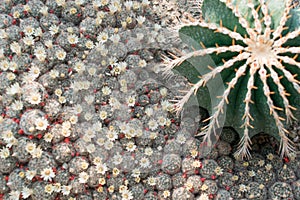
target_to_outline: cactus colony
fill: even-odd
[[[280,141],[280,148],[281,156],[288,156],[295,151],[293,143],[288,136],[287,126],[293,121],[299,119],[300,100],[299,96],[300,90],[299,84],[300,60],[298,56],[300,52],[300,31],[299,27],[300,19],[300,10],[293,7],[291,0],[204,0],[202,7],[202,15],[200,20],[196,20],[191,17],[189,21],[182,24],[177,30],[182,41],[190,46],[192,51],[179,57],[173,55],[172,59],[165,57],[165,73],[176,72],[186,77],[192,85],[190,90],[185,93],[175,104],[176,110],[180,112],[193,94],[197,94],[199,105],[209,110],[211,107],[209,122],[200,134],[205,142],[212,145],[213,138],[218,137],[218,130],[224,120],[224,126],[230,126],[236,129],[241,139],[235,156],[242,157],[250,157],[251,137],[260,132],[269,133]],[[215,80],[221,76],[221,84]],[[213,104],[213,100],[218,101]]]

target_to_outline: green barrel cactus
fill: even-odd
[[[280,141],[280,148],[281,156],[290,156],[295,150],[293,142],[289,139],[287,127],[292,121],[299,119],[300,99],[299,75],[300,71],[300,31],[299,27],[300,19],[300,10],[291,6],[292,0],[204,0],[202,7],[202,16],[199,21],[192,18],[181,25],[177,30],[182,41],[191,47],[191,52],[178,57],[173,55],[172,59],[165,57],[165,74],[176,72],[186,77],[192,85],[190,90],[185,93],[175,104],[176,111],[180,112],[193,94],[197,96],[199,105],[207,109],[210,113],[209,123],[200,134],[206,145],[212,145],[213,140],[218,138],[218,130],[223,126],[232,126],[239,134],[241,139],[235,157],[250,157],[251,139],[254,135],[263,132],[270,134]]]

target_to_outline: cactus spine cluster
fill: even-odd
[[[287,126],[293,121],[299,119],[300,99],[300,76],[300,59],[298,55],[300,51],[300,31],[299,27],[300,11],[292,6],[292,0],[204,0],[202,7],[202,16],[199,21],[192,18],[178,28],[179,37],[193,49],[190,53],[186,53],[179,57],[175,56],[171,59],[165,56],[165,73],[177,71],[188,79],[192,86],[176,103],[176,111],[180,112],[193,94],[197,94],[199,105],[211,111],[208,125],[199,134],[208,145],[212,145],[214,138],[218,137],[218,129],[222,127],[221,122],[224,118],[224,126],[231,126],[237,130],[241,139],[235,156],[250,157],[251,137],[260,132],[269,133],[280,141],[280,148],[281,156],[288,156],[295,151],[293,143],[288,136]],[[222,78],[223,82],[219,86],[215,80],[217,76]],[[217,98],[217,103],[212,103],[210,98]],[[211,90],[206,87],[213,82]],[[208,55],[213,62],[206,61]],[[223,86],[224,90],[220,90]]]

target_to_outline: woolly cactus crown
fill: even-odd
[[[289,134],[286,128],[293,120],[299,119],[300,99],[299,75],[300,69],[300,59],[298,55],[300,51],[300,31],[299,27],[300,19],[300,10],[292,8],[290,0],[204,0],[202,7],[202,17],[199,22],[192,18],[186,23],[179,27],[180,39],[191,47],[192,51],[179,57],[174,56],[174,59],[165,58],[166,63],[165,72],[175,71],[183,75],[191,82],[192,86],[176,103],[176,108],[179,113],[193,94],[197,94],[199,105],[210,111],[209,123],[200,134],[208,145],[212,145],[214,138],[218,137],[218,130],[224,121],[224,126],[230,126],[237,130],[241,139],[235,156],[250,157],[251,137],[261,132],[270,134],[279,140],[281,155],[290,155],[294,150],[292,142],[287,136]]]

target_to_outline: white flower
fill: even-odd
[[[64,121],[62,124],[62,129],[70,129],[71,127],[71,122],[68,121]]]
[[[123,159],[122,154],[121,156],[118,152],[117,154],[113,156],[112,161],[113,159],[113,164],[118,165],[122,163]]]
[[[61,49],[56,52],[56,57],[60,60],[64,60],[66,56],[66,52],[63,50]]]
[[[26,145],[25,149],[28,153],[32,154],[30,153],[33,153],[36,148],[36,144],[31,142],[28,142]]]
[[[83,110],[81,105],[80,104],[76,104],[74,107],[74,110],[75,114],[80,114]]]
[[[31,170],[27,170],[25,173],[26,179],[31,180],[32,180],[35,175],[36,175],[36,171],[32,170],[31,172]]]
[[[92,67],[88,69],[88,72],[90,76],[94,76],[96,74],[97,70],[96,68]]]
[[[21,190],[22,196],[22,198],[25,199],[32,195],[33,193],[33,189],[31,189],[27,187],[23,187],[22,192]]]
[[[148,168],[150,165],[150,160],[148,158],[144,157],[142,158],[141,158],[140,162],[140,166],[143,168]]]
[[[0,29],[0,39],[4,39],[8,38],[8,35],[6,31],[4,30],[6,29]]]
[[[102,158],[101,158],[97,156],[97,158],[96,156],[93,160],[93,164],[96,165],[96,166],[101,164],[102,162]]]
[[[18,144],[18,140],[14,137],[11,138],[11,139],[7,141],[7,143],[6,147],[10,148],[11,147],[14,145],[17,145]]]
[[[9,64],[9,69],[12,71],[14,71],[18,69],[19,68],[17,63],[15,61],[11,61]]]
[[[40,93],[35,91],[36,92],[32,92],[27,96],[26,100],[31,104],[36,105],[40,103],[41,101],[41,97]]]
[[[51,169],[53,168],[46,168],[42,170],[41,173],[41,179],[42,177],[44,181],[52,181],[52,178],[56,177],[55,176],[55,174],[53,170]]]
[[[112,141],[108,140],[105,141],[104,139],[104,148],[107,150],[109,150],[113,148],[114,144]],[[99,140],[99,145],[101,145],[100,142]]]
[[[48,184],[44,187],[44,191],[49,194],[52,194],[54,190],[54,188],[52,184]]]
[[[65,137],[69,137],[71,134],[71,130],[66,128],[62,128],[61,131],[61,135]]]
[[[6,78],[10,81],[14,80],[16,77],[16,75],[14,73],[10,72],[8,74],[7,72]]]
[[[127,104],[129,107],[133,107],[135,105],[136,97],[134,96],[129,96],[126,100]]]
[[[37,58],[38,60],[42,62],[43,61],[46,59],[47,55],[46,56],[46,52],[44,48],[45,47],[39,46],[34,49],[34,54]]]
[[[171,195],[169,190],[164,190],[163,193],[163,197],[166,198],[167,198]]]
[[[133,197],[132,192],[126,189],[126,191],[125,189],[122,193],[122,200],[129,200],[133,199]]]
[[[131,1],[127,1],[123,3],[125,4],[124,5],[127,11],[131,11],[130,10],[133,5],[133,2]]]
[[[91,139],[95,137],[96,136],[95,131],[91,128],[93,127],[91,127],[87,128],[84,132],[84,134],[87,138]]]
[[[108,7],[111,15],[115,15],[113,14],[118,11],[118,7],[112,4],[111,3]]]
[[[14,41],[14,42],[10,44],[10,48],[12,52],[16,53],[17,55],[21,55],[21,46],[18,44],[20,43],[18,43]]]
[[[101,120],[105,120],[107,118],[108,114],[106,111],[100,111],[99,116]]]
[[[95,98],[94,95],[88,95],[84,97],[84,100],[88,103],[86,104],[91,105],[94,101]]]
[[[84,162],[83,160],[80,164],[80,169],[85,170],[88,168],[89,164],[89,163],[84,160]],[[97,156],[97,158],[98,158],[98,157]],[[73,170],[73,169],[72,168],[72,170]],[[82,176],[83,178],[83,175]]]
[[[59,76],[59,72],[57,70],[53,69],[49,72],[49,74],[53,80],[54,79],[57,78]]]
[[[14,138],[12,131],[8,130],[6,132],[5,130],[2,134],[2,139],[6,142],[12,139],[13,138]]]
[[[138,66],[142,68],[145,67],[146,67],[147,63],[146,60],[142,59],[140,60],[139,61]]]
[[[3,60],[0,62],[0,66],[1,70],[6,71],[8,70],[10,65],[9,61],[5,60]]]
[[[119,43],[120,39],[120,36],[117,34],[113,34],[109,39],[115,44]]]
[[[153,108],[149,107],[148,106],[145,110],[145,114],[149,117],[153,115],[154,111]]]
[[[79,6],[83,4],[84,4],[85,0],[75,0],[75,4]]]
[[[209,200],[209,197],[207,193],[202,193],[199,198],[199,200]]]
[[[132,152],[136,149],[136,144],[135,146],[134,142],[131,141],[126,144],[126,149],[127,151]]]
[[[223,169],[219,166],[217,167],[216,167],[214,171],[216,174],[216,175],[220,175],[219,176],[223,174]]]
[[[58,101],[61,105],[62,104],[66,102],[66,98],[63,96],[59,96]]]
[[[150,132],[149,138],[152,140],[156,139],[158,135],[158,133],[156,132]]]
[[[166,125],[167,121],[167,119],[165,117],[161,116],[160,115],[157,119],[159,125],[162,126]]]
[[[31,152],[32,158],[40,158],[42,155],[43,151],[39,145],[37,148],[36,147],[32,153]]]
[[[47,6],[43,6],[43,8],[42,6],[39,12],[43,14],[45,16],[49,15],[48,14],[48,7]]]
[[[76,115],[72,115],[69,120],[71,124],[76,124],[78,121],[78,117]]]
[[[59,6],[65,6],[66,4],[65,0],[55,0],[56,4]]]
[[[146,147],[144,151],[145,155],[150,156],[153,154],[153,151],[151,147],[147,147],[147,149]]]
[[[44,43],[46,47],[50,49],[53,48],[53,41],[51,40],[46,40]]]
[[[139,26],[143,26],[141,25],[145,22],[146,18],[143,16],[138,16],[136,19],[138,23]]]
[[[40,71],[39,67],[35,66],[32,66],[29,71],[29,74],[36,78],[39,76],[40,72]]]
[[[114,66],[117,64],[118,59],[117,58],[112,56],[113,57],[109,57],[108,61],[109,65]]]
[[[108,172],[108,169],[105,163],[100,163],[102,164],[98,164],[96,167],[97,173],[104,175],[106,172],[107,170]]]
[[[111,90],[108,86],[104,86],[101,90],[104,96],[106,96],[110,94],[111,94]]]
[[[178,134],[176,139],[176,143],[177,142],[180,144],[184,144],[186,141],[186,136],[185,138],[184,134]]]
[[[61,191],[64,196],[66,196],[70,194],[72,188],[69,184],[68,186],[64,185],[61,187]]]
[[[86,183],[89,178],[89,175],[85,172],[81,172],[79,175],[79,182],[82,183]]]
[[[247,186],[243,184],[240,184],[239,187],[239,191],[242,192],[247,192]]]
[[[77,44],[78,42],[78,36],[77,36],[74,34],[70,34],[70,36],[69,34],[67,38],[69,43],[72,44]]]
[[[48,120],[43,117],[39,117],[41,118],[36,119],[35,124],[37,130],[46,130],[48,125],[49,125]]]
[[[156,184],[156,178],[152,176],[147,178],[147,183],[151,186],[157,185]]]
[[[106,135],[107,139],[111,141],[115,141],[118,137],[118,133],[114,130],[110,130],[112,131],[108,131]]]
[[[108,39],[108,34],[105,32],[100,32],[97,37],[97,41],[101,43],[105,43]]]
[[[137,40],[140,41],[144,38],[144,34],[140,33],[137,33],[136,36]]]
[[[30,36],[34,34],[35,30],[32,26],[28,25],[29,26],[24,27],[23,31],[26,36]]]
[[[138,178],[140,176],[141,172],[139,169],[136,168],[132,170],[132,172],[131,176],[135,178]]]
[[[131,126],[132,127],[128,127],[124,132],[126,138],[129,139],[136,136],[136,128]]]
[[[19,111],[23,109],[23,102],[18,100],[16,100],[11,104],[11,108],[16,111]]]
[[[76,62],[74,65],[74,69],[79,73],[81,73],[85,71],[85,67],[84,63],[79,61],[80,62]]]
[[[22,78],[22,84],[26,85],[31,83],[35,81],[34,80],[37,78],[35,77],[31,74],[27,73],[25,73],[25,74]],[[25,94],[27,94],[26,92]]]
[[[101,1],[100,5],[103,6],[104,6],[108,5],[109,1],[110,0],[99,0]]]
[[[57,182],[59,183],[54,183],[53,186],[54,192],[60,192],[61,190],[61,183]]]
[[[51,142],[54,136],[52,136],[54,135],[49,132],[45,134],[44,137],[43,137],[46,142]]]
[[[58,89],[55,89],[54,94],[59,97],[60,96],[62,95],[62,91],[59,87]]]
[[[156,120],[152,119],[151,118],[148,122],[148,126],[151,131],[153,131],[158,128],[158,124]]]
[[[142,0],[142,6],[148,6],[150,4],[149,0]]]
[[[59,31],[59,27],[54,24],[55,25],[51,25],[49,29],[51,35],[54,35],[58,33]]]
[[[133,4],[133,6],[132,6],[134,10],[138,10],[140,7],[140,3],[138,1],[134,1]]]
[[[27,36],[23,38],[24,45],[25,44],[29,46],[33,46],[34,44],[34,38],[31,36]]]
[[[68,33],[74,33],[74,28],[72,27],[68,27],[67,30]]]
[[[257,174],[252,170],[247,172],[249,173],[247,174],[251,177],[253,177]]]
[[[93,41],[89,40],[85,43],[86,48],[91,49],[95,48],[94,47],[94,45]]]
[[[112,110],[116,110],[120,109],[121,105],[121,104],[118,100],[118,99],[111,96],[109,100],[109,104],[112,108]]]
[[[39,27],[35,29],[34,34],[35,37],[41,37],[43,34],[43,32],[41,28]]]
[[[91,153],[95,152],[96,148],[94,144],[90,144],[86,146],[87,151],[90,153]]]
[[[0,157],[4,159],[10,156],[10,153],[9,148],[5,147],[3,147],[0,151]]]
[[[171,111],[173,108],[172,104],[167,100],[162,100],[164,101],[161,101],[162,110],[165,111]]]
[[[9,200],[19,200],[19,199],[21,192],[17,190],[14,191],[13,189],[9,194]]]

